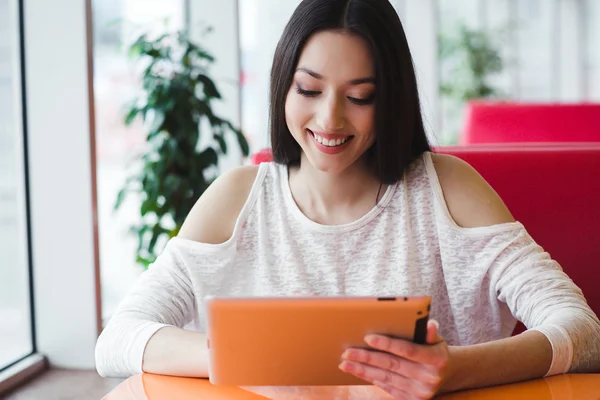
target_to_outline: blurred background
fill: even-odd
[[[112,211],[114,200],[125,177],[126,165],[134,152],[144,145],[144,129],[140,126],[124,127],[122,105],[136,94],[139,78],[123,47],[141,30],[157,33],[189,28],[192,37],[212,51],[216,59],[213,75],[223,92],[224,100],[218,109],[240,125],[253,153],[268,146],[268,90],[270,67],[277,42],[298,1],[240,0],[235,8],[227,2],[221,6],[212,3],[173,1],[167,6],[164,1],[130,0],[94,0],[94,91],[95,97],[101,261],[103,297],[103,318],[108,318],[139,272],[133,261],[127,262],[136,238],[124,238],[125,228],[134,221],[136,204],[133,200],[115,216]],[[485,97],[524,102],[560,103],[600,102],[600,1],[487,0],[449,0],[429,1],[391,0],[403,22],[416,65],[428,133],[435,144],[457,144],[468,89],[473,89],[472,98],[484,97],[478,93],[475,74],[464,59],[487,51],[492,54],[483,54],[481,77],[488,79],[491,90]],[[215,31],[204,40],[195,35],[205,23],[213,26]],[[235,161],[224,160],[224,168],[243,162],[236,156]]]
[[[52,364],[69,368],[93,368],[93,344],[98,331],[104,326],[141,272],[177,230],[186,202],[169,207],[169,194],[184,190],[199,194],[180,177],[162,175],[155,169],[173,162],[162,149],[187,141],[167,129],[169,119],[196,115],[198,162],[185,168],[202,170],[201,187],[229,168],[249,162],[247,156],[268,147],[268,81],[274,49],[286,23],[299,1],[295,0],[88,0],[32,1],[0,0],[0,382],[17,364],[33,354],[41,354]],[[591,106],[597,123],[600,92],[600,0],[391,0],[403,23],[415,63],[428,135],[436,146],[467,145],[486,130],[476,131],[478,104],[502,111],[502,106],[569,107]],[[180,108],[171,96],[186,90],[185,81],[195,85],[191,93],[202,98],[221,122],[206,119],[201,109]],[[198,78],[179,56],[192,48],[205,80]],[[115,209],[119,193],[132,175],[134,184]],[[221,98],[205,90],[215,85]],[[159,190],[150,203],[150,191]]]

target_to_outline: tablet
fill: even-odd
[[[260,297],[238,298],[209,297],[205,300],[207,323],[207,336],[209,351],[209,379],[213,384],[244,386],[277,386],[366,385],[368,382],[339,370],[342,354],[347,347],[368,347],[363,338],[370,333],[377,333],[425,344],[431,297]]]

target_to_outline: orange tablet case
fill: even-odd
[[[242,386],[274,386],[363,385],[368,383],[338,369],[342,354],[347,347],[367,347],[364,338],[368,333],[377,333],[405,339],[424,344],[431,297],[269,297],[231,298],[210,297],[205,300],[207,320],[207,335],[209,350],[209,371],[210,381],[215,384]]]

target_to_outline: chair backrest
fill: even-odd
[[[552,142],[600,142],[600,104],[585,103],[571,104],[542,104],[520,103],[506,103],[483,101],[474,101],[467,104],[465,111],[464,124],[459,141],[460,145],[488,143]]]
[[[474,146],[437,148],[435,152],[455,155],[472,165],[498,193],[517,220],[522,222],[531,235],[552,257],[558,261],[569,276],[583,291],[589,304],[596,314],[600,314],[600,292],[597,287],[600,282],[600,144],[581,146],[576,145],[525,147]]]
[[[263,162],[269,162],[273,160],[272,151],[270,148],[265,148],[257,152],[250,155],[250,161],[252,164],[257,165]]]
[[[435,152],[454,155],[471,164],[497,192],[518,221],[522,222],[533,238],[555,259],[559,262],[565,271],[583,291],[590,306],[600,316],[600,292],[597,287],[600,282],[600,143],[582,146],[577,144],[522,146],[464,146],[435,148]],[[269,148],[253,155],[252,162],[258,163],[272,160]]]

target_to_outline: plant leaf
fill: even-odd
[[[150,254],[154,254],[154,249],[159,238],[164,232],[159,223],[156,223],[152,229],[152,235],[150,241],[148,245],[148,251]]]
[[[142,265],[143,266],[146,271],[150,266],[156,259],[156,257],[152,258],[147,258],[142,256],[138,254],[136,260],[137,263]]]
[[[136,118],[139,114],[141,110],[134,106],[132,107],[131,107],[127,113],[124,121],[125,125],[129,126]]]
[[[200,165],[205,169],[213,165],[217,166],[218,162],[218,156],[216,152],[212,147],[209,147],[197,155],[200,162]]]
[[[141,206],[140,210],[141,216],[144,216],[154,208],[155,204],[152,200],[153,199],[147,198],[149,199],[144,200]]]
[[[213,137],[217,142],[223,154],[226,154],[227,152],[227,145],[226,141],[222,135],[223,134],[214,134]]]
[[[113,210],[118,210],[121,206],[126,196],[128,189],[128,187],[126,186],[119,190],[119,191],[117,195],[117,198],[114,205]]]
[[[158,108],[155,108],[152,123],[149,129],[150,132],[157,132],[161,131],[161,129],[165,121],[165,114],[162,109]]]
[[[217,99],[221,99],[221,95],[217,89],[215,84],[212,79],[207,76],[203,74],[199,74],[197,78],[203,85],[203,92],[206,97],[210,99],[214,98]]]
[[[250,151],[248,142],[244,134],[240,130],[236,128],[228,121],[224,122],[229,128],[229,129],[233,131],[236,136],[239,145],[241,149],[242,154],[247,157],[248,156]]]

